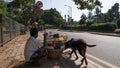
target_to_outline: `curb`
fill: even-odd
[[[88,31],[88,33],[94,34],[103,35],[111,36],[120,37],[120,34],[112,33],[108,33],[96,32],[90,32]],[[62,31],[74,32],[87,32],[87,31],[82,31],[70,30],[64,30]],[[58,30],[60,30],[59,28]]]
[[[104,35],[111,36],[120,37],[120,34],[110,33],[106,33],[94,32],[89,32],[87,33],[95,34]]]

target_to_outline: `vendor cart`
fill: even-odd
[[[63,52],[64,48],[64,44],[67,38],[63,36],[56,36],[59,34],[55,34],[52,36],[48,36],[47,41],[47,48],[48,54],[48,58],[56,59],[60,58]]]

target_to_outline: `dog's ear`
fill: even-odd
[[[74,39],[75,38],[71,38],[70,41],[73,41]]]
[[[74,38],[71,38],[72,41]]]

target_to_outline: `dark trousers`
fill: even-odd
[[[41,58],[46,56],[47,54],[47,53],[46,49],[42,48],[39,49],[31,56],[30,61],[33,62],[38,62]]]

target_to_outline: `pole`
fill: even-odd
[[[44,45],[45,47],[47,42],[46,39],[47,41],[47,36],[45,23],[44,24]]]
[[[40,13],[41,10],[40,10],[43,6],[43,3],[41,1],[37,1],[36,5],[36,9],[38,9]],[[47,36],[45,22],[44,24],[44,46],[46,46],[46,42]],[[38,16],[39,19],[41,16]]]
[[[2,24],[3,23],[2,19],[3,15],[1,13],[0,16],[0,35],[1,39],[0,37],[1,42],[0,43],[1,43],[0,47],[3,46],[3,35]]]
[[[72,20],[72,7],[68,5],[64,5],[70,8],[70,16]]]
[[[68,17],[68,23],[70,19],[70,22],[72,22],[72,7],[68,5],[64,5],[67,6],[69,9],[70,7],[70,12],[69,16],[71,17]],[[72,30],[72,27],[69,29]],[[71,25],[71,24],[70,23],[70,25]]]

